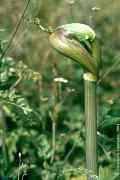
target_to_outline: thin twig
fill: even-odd
[[[20,26],[22,21],[23,21],[25,14],[29,6],[31,0],[28,0],[24,9],[18,22],[15,29],[9,42],[6,48],[2,54],[0,58],[0,59],[4,59],[2,58],[7,54],[12,43],[14,38],[15,38],[16,35]]]
[[[113,71],[114,71],[114,70],[119,63],[120,63],[120,59],[117,61],[116,60],[114,64],[113,62],[112,68],[111,66],[102,76],[97,83],[98,84],[102,83],[100,82],[103,81],[104,78]],[[114,61],[116,58],[120,58],[120,55],[116,57],[115,56]]]
[[[76,145],[76,143],[74,143],[72,147],[64,159],[64,162],[66,162],[72,154],[75,149]]]
[[[56,123],[57,122],[53,121],[52,126],[52,137],[53,135],[52,139],[53,153],[52,159],[51,162],[53,162],[55,157],[56,143]]]
[[[54,30],[50,27],[51,28],[46,28],[41,25],[40,20],[39,18],[35,18],[32,22],[33,23],[39,27],[39,29],[43,31],[44,32],[51,33],[55,31],[56,30]]]
[[[51,118],[52,122],[52,146],[53,154],[51,158],[51,163],[53,163],[55,157],[56,145],[56,121],[54,117],[53,116],[52,112],[50,110],[49,114]]]
[[[12,85],[10,89],[12,90],[16,88],[16,87],[20,82],[22,79],[22,77],[19,77],[13,85]]]

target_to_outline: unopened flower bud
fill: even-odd
[[[97,75],[98,71],[98,69],[96,59],[93,55],[92,52],[92,44],[96,38],[95,32],[94,32],[92,28],[91,28],[87,25],[82,24],[78,23],[71,23],[73,24],[68,24],[60,26],[52,33],[51,34],[49,38],[50,40],[50,42],[55,49],[64,55],[76,61],[82,65],[88,71],[96,75]]]

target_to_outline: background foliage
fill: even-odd
[[[84,179],[87,172],[85,168],[85,150],[84,105],[83,84],[82,77],[83,71],[79,65],[60,55],[51,48],[49,43],[47,34],[40,31],[36,26],[31,23],[31,19],[39,17],[43,26],[55,27],[62,24],[74,22],[78,22],[88,24],[95,29],[100,40],[102,51],[101,81],[98,86],[98,101],[99,107],[98,130],[98,161],[100,169],[100,180],[115,179],[117,174],[116,166],[117,162],[116,144],[116,126],[120,120],[120,87],[119,72],[120,68],[119,63],[120,62],[119,55],[120,45],[119,41],[120,29],[119,19],[120,15],[120,1],[116,0],[88,0],[59,0],[32,0],[18,31],[6,56],[0,62],[0,179],[4,180],[9,179],[25,179],[55,180],[59,179],[63,180],[72,179],[70,180]],[[26,1],[9,0],[0,0],[0,29],[1,53],[5,50],[23,10]],[[54,130],[56,130],[56,136],[54,140]],[[108,71],[112,72],[107,75]]]

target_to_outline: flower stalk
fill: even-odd
[[[100,58],[101,53],[100,50],[99,44],[97,40],[96,35],[92,28],[91,28],[87,25],[77,23],[73,23],[71,24],[67,24],[59,27],[52,33],[49,35],[50,42],[55,49],[62,54],[70,58],[78,63],[84,68],[85,72],[83,76],[84,81],[85,99],[85,112],[86,144],[86,169],[94,175],[88,174],[87,179],[90,180],[94,180],[94,177],[98,177],[97,170],[97,120],[96,89],[96,83],[98,79],[100,66],[101,63]]]
[[[93,174],[97,176],[97,148],[96,144],[97,140],[97,111],[96,106],[97,108],[96,99],[96,80],[97,80],[95,76],[92,75],[94,74],[88,73],[84,73],[83,77],[84,81],[84,85],[85,99],[85,117],[86,135],[86,168],[90,171],[92,171],[92,175]],[[94,177],[89,174],[88,175],[88,180],[94,180]]]

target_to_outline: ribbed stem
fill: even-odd
[[[98,179],[97,176],[97,148],[96,144],[97,134],[97,113],[96,96],[96,77],[90,73],[85,73],[83,77],[84,78],[85,94],[85,115],[86,133],[86,167],[88,171],[88,180],[93,180]]]

